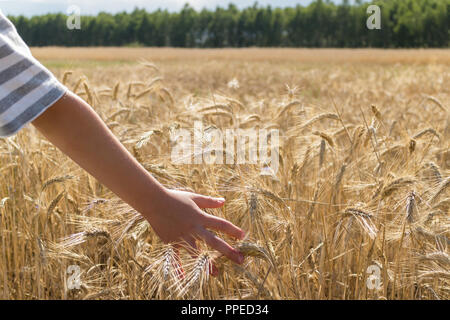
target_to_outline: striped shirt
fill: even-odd
[[[35,119],[58,100],[66,93],[67,88],[60,83],[49,70],[48,70],[33,57],[29,49],[19,35],[16,29],[9,19],[0,11],[0,137],[5,137],[10,136],[16,133],[23,127]]]

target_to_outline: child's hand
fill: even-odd
[[[215,249],[236,263],[241,264],[244,259],[241,253],[232,247],[222,239],[206,229],[210,229],[223,232],[235,238],[240,239],[244,238],[245,234],[241,229],[235,226],[230,222],[221,218],[210,215],[200,209],[205,208],[218,208],[224,205],[225,200],[200,195],[187,192],[170,190],[166,189],[163,196],[156,200],[152,207],[151,213],[144,215],[150,223],[152,227],[159,237],[165,242],[178,242],[183,241],[190,245],[192,249],[196,249],[196,239],[203,239],[211,248]]]
[[[216,199],[186,192],[169,190],[165,188],[136,160],[112,133],[101,119],[89,105],[80,98],[71,93],[68,93],[33,122],[37,129],[42,133],[56,146],[102,183],[146,218],[160,238],[165,242],[186,242],[195,250],[195,239],[201,238],[211,247],[237,263],[243,263],[243,256],[223,240],[206,229],[211,229],[222,232],[239,239],[244,238],[244,232],[226,220],[206,214],[201,208],[218,208],[224,204],[224,200]]]

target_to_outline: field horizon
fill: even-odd
[[[338,63],[388,63],[412,63],[425,64],[433,63],[450,65],[450,49],[357,49],[323,48],[312,49],[308,48],[240,48],[212,49],[168,48],[140,48],[118,47],[31,47],[32,53],[38,60],[49,61],[119,61],[132,62],[142,58],[158,61],[192,59],[213,59],[263,61],[317,62]]]

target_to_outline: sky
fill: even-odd
[[[21,15],[30,16],[43,14],[51,12],[60,12],[67,13],[68,8],[72,5],[77,5],[80,9],[82,14],[96,14],[101,11],[106,11],[112,13],[123,11],[132,11],[135,7],[144,8],[148,11],[152,11],[160,8],[172,11],[176,11],[182,8],[187,1],[194,9],[211,8],[213,9],[218,6],[226,7],[229,2],[234,2],[239,8],[252,6],[255,0],[237,0],[233,1],[225,0],[0,0],[0,7],[4,14],[9,15]],[[307,5],[313,0],[258,0],[259,4],[264,6],[269,4],[273,7],[277,7],[294,6],[298,4]],[[334,2],[341,2],[338,0]]]

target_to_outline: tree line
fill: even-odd
[[[213,48],[232,47],[367,47],[394,48],[404,47],[449,47],[449,14],[450,0],[382,0],[367,2],[356,0],[353,4],[346,0],[338,4],[327,0],[316,0],[308,5],[284,8],[261,7],[256,3],[252,6],[241,10],[231,3],[227,8],[218,7],[214,10],[197,11],[187,4],[178,12],[159,10],[152,12],[137,8],[130,13],[124,12],[112,14],[102,12],[95,16],[81,16],[81,29],[70,30],[66,23],[68,16],[64,14],[49,14],[30,17],[19,16],[9,17],[27,44],[33,46],[160,46]],[[381,29],[369,30],[365,24],[370,15],[366,10],[371,3],[381,7]]]

